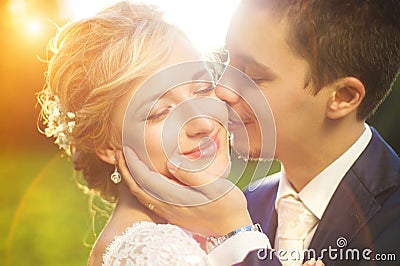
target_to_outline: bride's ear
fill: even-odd
[[[117,153],[116,155],[117,150],[115,148],[111,147],[106,147],[108,148],[101,148],[97,149],[96,153],[99,158],[103,161],[109,164],[113,165],[116,163]]]

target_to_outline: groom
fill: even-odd
[[[387,265],[400,263],[400,159],[374,129],[366,125],[365,121],[376,109],[388,93],[400,67],[400,1],[311,1],[244,0],[233,18],[227,38],[226,45],[231,57],[230,63],[244,72],[252,78],[269,101],[275,119],[277,136],[276,157],[282,164],[282,172],[268,178],[267,183],[253,191],[247,191],[248,208],[254,223],[260,223],[276,251],[286,246],[288,238],[294,238],[293,226],[303,231],[303,247],[322,257],[326,265],[382,264]],[[243,116],[248,117],[239,96],[226,89],[218,88],[216,94]],[[396,261],[377,261],[382,254],[396,254]],[[260,261],[255,256],[247,258],[246,265],[255,265]],[[310,217],[308,225],[305,218],[300,219],[301,227],[292,222],[300,215]],[[340,249],[360,254],[359,258],[347,254],[339,256]],[[332,249],[331,255],[322,251]]]
[[[260,223],[272,246],[284,262],[293,258],[289,250],[307,250],[306,257],[321,257],[326,265],[397,265],[400,260],[400,159],[374,129],[365,124],[366,119],[372,114],[387,95],[400,68],[400,2],[396,0],[360,0],[338,1],[316,0],[303,1],[293,0],[243,0],[233,17],[226,41],[226,47],[230,53],[230,64],[244,72],[251,77],[268,100],[275,119],[277,139],[275,158],[282,163],[282,171],[267,179],[255,191],[246,191],[248,207],[253,223]],[[257,122],[239,96],[230,90],[218,87],[215,93],[248,122],[251,131],[251,122]],[[172,215],[182,217],[179,221],[181,227],[190,228],[185,217],[196,215],[196,211],[189,212],[188,208],[175,207],[173,212],[166,212],[162,202],[153,201],[158,215],[173,221]],[[252,252],[242,264],[254,265],[267,263],[258,252]],[[214,219],[214,212],[210,203],[209,216],[196,217],[197,225],[207,224]],[[131,188],[132,193],[143,202],[150,202],[148,196],[137,188]],[[190,180],[185,172],[173,169],[176,177],[190,185]],[[259,157],[258,147],[253,145],[250,156]],[[220,228],[224,228],[225,221],[215,218]],[[133,174],[143,175],[147,173],[138,171]],[[244,226],[238,222],[237,227]]]

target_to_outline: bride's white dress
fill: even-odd
[[[121,235],[117,236],[107,248],[106,252],[103,256],[103,266],[116,265],[191,265],[211,265],[205,253],[189,233],[176,226],[169,224],[157,224],[150,222],[137,222],[130,227]]]

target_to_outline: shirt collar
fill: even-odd
[[[337,159],[315,177],[298,193],[294,189],[285,174],[284,168],[282,168],[280,181],[278,187],[277,196],[275,202],[275,209],[278,210],[278,203],[281,198],[292,195],[296,198],[300,198],[301,200],[312,213],[320,220],[329,202],[340,182],[351,167],[365,149],[372,138],[372,134],[371,130],[367,124],[365,124],[365,129],[363,133],[352,146]]]

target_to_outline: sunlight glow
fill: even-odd
[[[235,0],[188,0],[184,1],[180,0],[153,0],[154,3],[166,11],[166,19],[182,28],[197,47],[201,50],[223,47],[225,40],[225,35],[228,28],[231,16],[239,1]]]
[[[177,25],[183,29],[183,30],[200,50],[205,50],[224,46],[225,36],[229,23],[231,15],[239,0],[149,0],[140,2],[155,4],[165,11],[166,20]],[[59,0],[60,12],[60,17],[74,20],[90,16],[103,8],[117,1],[115,0]]]
[[[33,35],[37,35],[41,33],[42,28],[42,24],[37,20],[32,20],[27,22],[27,29],[28,33],[32,34]]]
[[[27,5],[26,1],[22,0],[14,0],[9,2],[8,7],[9,11],[12,16],[12,21],[20,30],[21,28],[23,33],[28,35],[30,39],[33,37],[37,37],[42,35],[44,29],[42,23],[38,17],[32,17],[32,11],[28,12]]]
[[[64,19],[69,19],[76,20],[91,16],[92,15],[111,4],[120,1],[116,0],[58,0],[59,4],[59,16]]]
[[[14,17],[17,16],[25,16],[26,14],[26,4],[24,0],[13,0],[15,1],[10,1],[8,7],[11,13]]]

